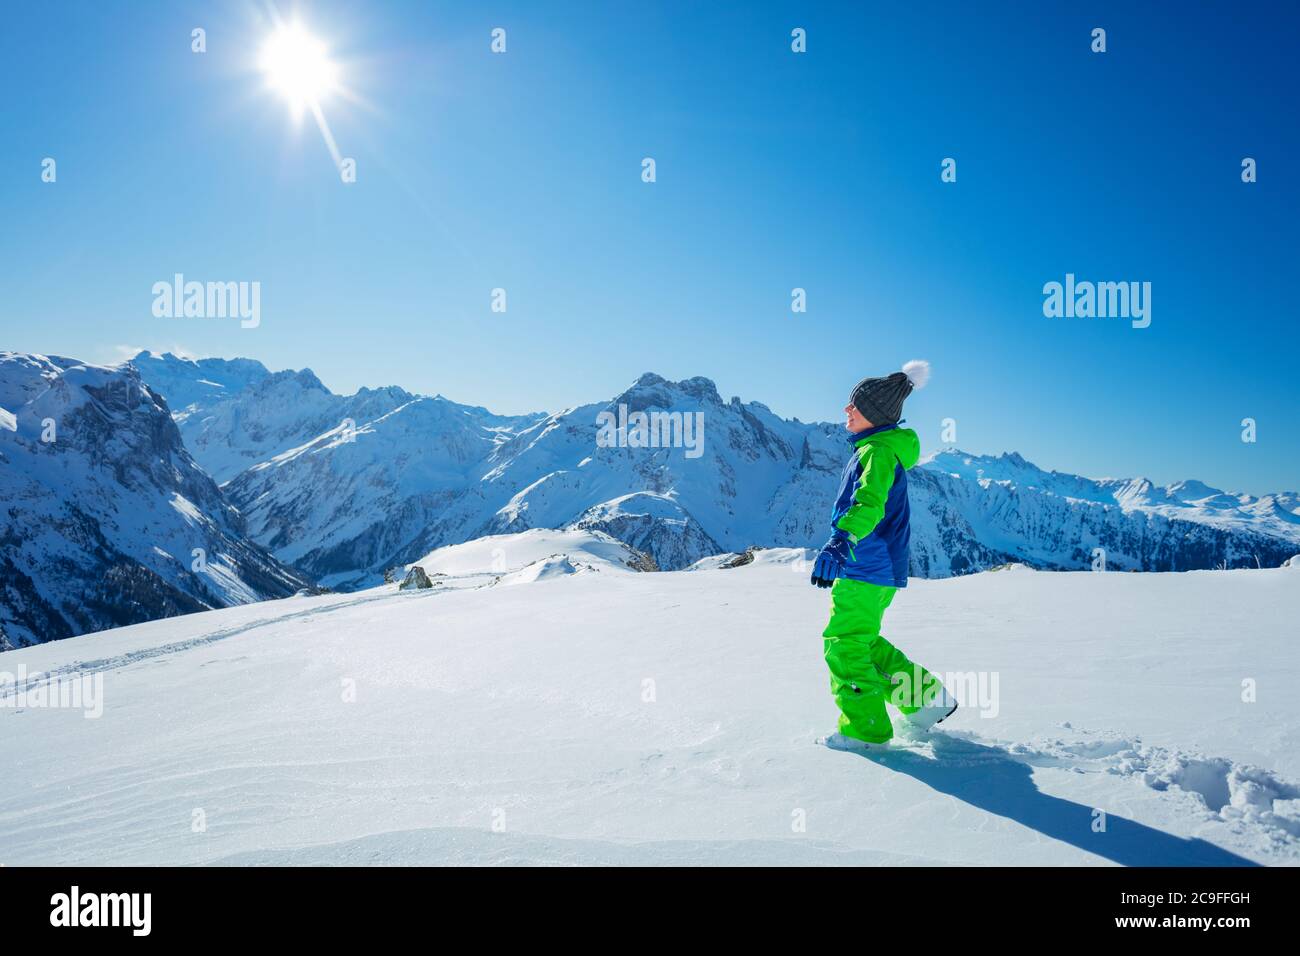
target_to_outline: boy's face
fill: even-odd
[[[853,433],[857,433],[873,427],[872,423],[862,415],[860,411],[850,402],[844,409],[847,417],[846,424],[846,429]]]

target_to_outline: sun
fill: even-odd
[[[330,59],[326,45],[303,27],[301,23],[295,21],[279,25],[265,42],[258,61],[270,87],[285,98],[294,113],[300,113],[307,107],[317,112],[322,100],[338,88],[338,68]]]

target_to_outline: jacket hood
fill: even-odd
[[[894,453],[904,468],[910,470],[919,462],[920,454],[919,438],[913,429],[894,426],[887,426],[877,429],[871,429],[867,433],[854,436],[853,444],[856,449],[868,443],[884,446]]]

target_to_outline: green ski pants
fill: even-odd
[[[881,620],[897,589],[839,577],[833,584],[831,617],[823,634],[825,659],[830,671],[832,693],[841,712],[838,728],[843,735],[880,744],[892,738],[893,730],[885,705],[888,701],[905,714],[918,710],[924,701],[922,695],[939,686],[936,679],[881,636]]]

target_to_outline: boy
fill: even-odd
[[[958,705],[938,681],[881,636],[881,620],[897,589],[907,585],[910,531],[906,472],[919,462],[919,441],[914,430],[899,428],[903,402],[913,389],[923,387],[929,376],[929,363],[913,360],[888,377],[863,379],[855,388],[845,410],[852,452],[832,513],[833,534],[816,558],[811,580],[815,586],[832,589],[831,618],[823,634],[825,658],[830,669],[832,693],[841,712],[837,733],[818,741],[836,749],[871,750],[886,748],[894,732],[885,706],[887,698],[914,728],[924,731],[951,715]]]

